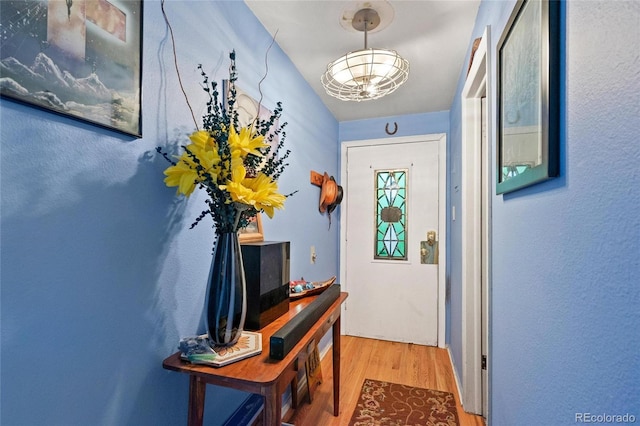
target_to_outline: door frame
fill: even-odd
[[[482,369],[481,363],[483,327],[489,343],[486,349],[487,363],[487,371],[490,371],[491,360],[489,353],[491,342],[489,331],[490,313],[491,263],[491,191],[492,174],[491,155],[487,155],[483,165],[481,129],[481,98],[486,96],[487,102],[486,111],[488,124],[491,124],[490,79],[490,64],[489,47],[490,27],[487,26],[474,56],[473,63],[462,91],[462,225],[462,388],[462,404],[465,411],[488,416],[489,407],[483,410]],[[482,323],[483,292],[481,291],[483,270],[487,287],[484,295],[488,321]],[[488,152],[491,152],[491,125],[486,126],[486,140]],[[485,183],[486,199],[482,199],[481,173],[488,174]],[[487,215],[483,216],[481,210],[483,203],[486,207]],[[490,389],[490,375],[486,376]],[[481,238],[483,227],[485,239]]]
[[[421,142],[438,142],[439,185],[438,192],[439,203],[438,210],[438,250],[439,254],[438,277],[438,298],[437,335],[438,347],[445,348],[446,321],[445,302],[446,290],[445,279],[447,256],[447,219],[446,215],[447,201],[446,195],[447,181],[447,142],[445,133],[363,140],[347,141],[341,142],[341,180],[345,188],[348,188],[347,161],[348,149],[356,147],[395,144],[403,144]],[[348,284],[346,280],[346,238],[348,202],[348,197],[344,197],[341,206],[340,235],[340,282],[343,286],[343,290],[348,292]],[[343,312],[347,309],[348,298],[342,306]],[[346,324],[342,328],[342,334],[347,329]],[[346,321],[346,315],[342,315],[342,321]]]

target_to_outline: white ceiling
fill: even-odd
[[[327,106],[338,121],[441,111],[450,109],[469,44],[480,0],[351,1],[321,0],[245,0],[245,2],[269,32],[273,35],[277,32],[276,41]],[[348,52],[364,48],[364,33],[351,28],[349,18],[362,7],[371,7],[377,10],[381,17],[380,27],[368,33],[368,47],[393,49],[410,62],[410,73],[407,82],[391,94],[380,99],[362,102],[342,101],[327,95],[320,82],[320,76],[326,69],[327,64]]]

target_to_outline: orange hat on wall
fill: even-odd
[[[319,202],[319,211],[324,214],[327,210],[330,214],[334,210],[337,205],[341,203],[343,195],[343,191],[341,186],[337,184],[333,176],[329,177],[329,175],[325,172],[323,176]]]

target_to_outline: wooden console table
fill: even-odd
[[[333,330],[333,382],[334,416],[339,416],[340,358],[340,325],[341,305],[349,293],[342,292],[338,298],[309,330],[282,361],[269,359],[269,344],[271,335],[279,329],[312,302],[317,296],[305,298],[290,303],[290,311],[261,330],[263,346],[261,354],[218,368],[194,364],[181,360],[179,351],[163,361],[163,368],[170,370],[188,374],[190,378],[189,391],[188,426],[201,426],[203,422],[206,384],[222,386],[262,395],[264,399],[264,426],[277,426],[281,425],[282,407],[282,394],[290,383],[294,384],[291,389],[294,405],[297,398],[297,378],[298,370],[304,368],[309,346],[313,341],[318,342],[331,326]]]

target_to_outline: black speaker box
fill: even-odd
[[[264,242],[241,243],[241,248],[245,272],[247,299],[247,313],[244,329],[249,330],[258,330],[264,327],[285,313],[289,310],[290,255],[290,242],[272,242],[264,241]]]

